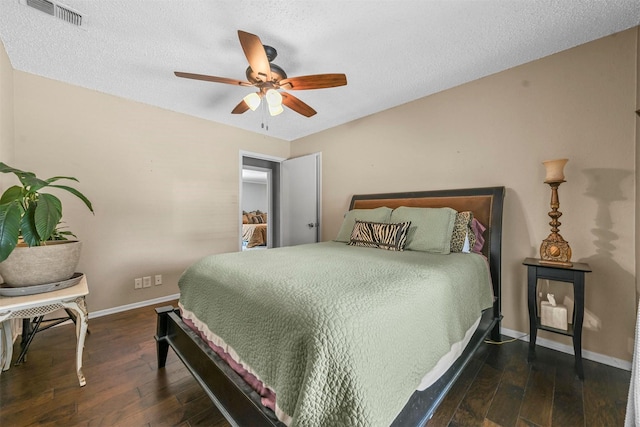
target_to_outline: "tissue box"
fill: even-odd
[[[554,306],[547,301],[541,301],[541,324],[545,326],[563,330],[568,330],[567,321],[567,308],[563,305],[558,304]]]

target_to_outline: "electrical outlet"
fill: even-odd
[[[155,275],[155,285],[161,285],[162,283],[162,275],[158,274],[159,275]]]
[[[151,278],[150,276],[146,276],[144,277],[143,278],[143,288],[146,288],[151,286]]]
[[[134,289],[141,289],[143,287],[142,278],[135,278],[134,281]]]

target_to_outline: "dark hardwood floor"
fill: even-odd
[[[171,349],[165,370],[157,370],[155,356],[155,312],[152,306],[90,320],[84,355],[84,370],[88,385],[80,389],[75,372],[75,333],[72,325],[64,325],[38,334],[29,351],[26,363],[0,374],[0,426],[127,426],[229,426]],[[532,367],[526,363],[527,343],[518,341],[501,345],[485,345],[472,361],[427,426],[550,426],[559,427],[582,426],[623,426],[630,372],[585,360],[585,380],[581,381],[573,374],[573,356],[538,347],[538,360]],[[19,352],[19,344],[15,343],[14,360]]]

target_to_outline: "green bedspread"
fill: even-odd
[[[389,426],[416,388],[422,378],[478,318],[482,310],[492,305],[492,292],[486,260],[478,254],[454,254],[444,255],[410,251],[398,252],[351,246],[336,241],[285,248],[216,255],[204,258],[188,268],[179,281],[181,306],[187,316],[193,315],[232,348],[251,371],[276,392],[278,408],[292,417],[292,426]]]

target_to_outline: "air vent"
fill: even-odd
[[[84,27],[86,24],[85,20],[82,14],[65,5],[55,2],[47,0],[20,0],[20,3],[38,10],[60,19],[73,25],[80,27]]]

